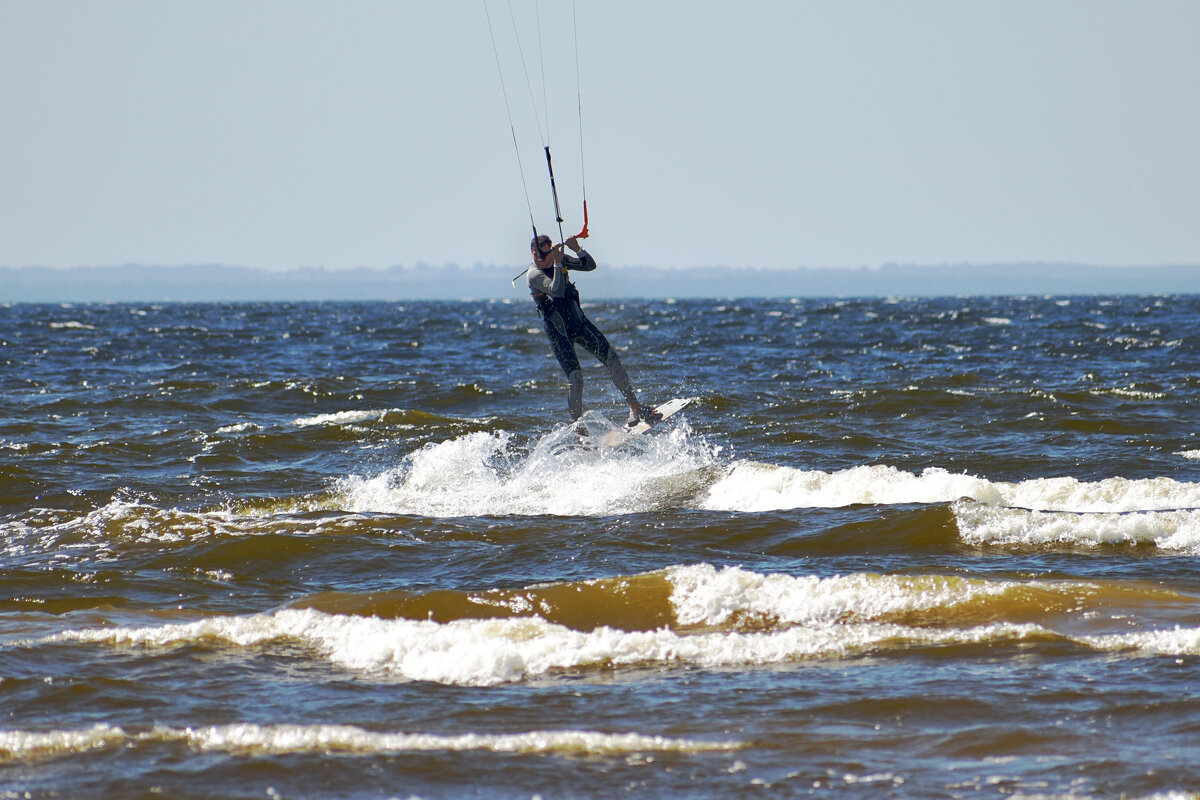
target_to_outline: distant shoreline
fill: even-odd
[[[768,269],[715,267],[677,268],[599,266],[598,271],[574,276],[585,299],[737,297],[829,297],[1186,294],[1200,293],[1200,265],[1107,267],[1069,264],[1024,263],[1020,264],[886,265],[881,267]],[[284,271],[221,265],[168,266],[125,265],[65,268],[0,267],[0,303],[109,302],[177,302],[431,300],[525,298],[527,291],[521,282],[511,283],[521,266],[476,265],[464,268],[455,265],[344,269],[302,268]]]

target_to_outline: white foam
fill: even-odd
[[[888,466],[862,466],[831,473],[818,470],[805,470],[744,461],[735,463],[723,478],[710,488],[701,506],[711,510],[754,512],[800,508],[839,507],[858,504],[890,504],[946,502],[968,496],[984,502],[1002,503],[1001,492],[997,485],[983,479],[933,468],[916,475]]]
[[[1120,512],[1200,508],[1200,484],[1180,482],[1166,477],[1143,479],[1109,478],[1094,482],[1082,481],[1072,477],[1029,479],[1016,484],[998,484],[1005,505],[1040,510],[1082,512]]]
[[[589,755],[621,755],[650,752],[677,752],[682,753],[737,750],[745,746],[743,742],[698,740],[631,733],[615,733],[581,730],[551,730],[504,734],[471,733],[456,735],[373,731],[350,725],[275,725],[241,724],[179,728],[156,726],[149,731],[129,732],[117,726],[99,724],[86,729],[37,732],[16,730],[0,731],[0,761],[50,758],[147,742],[179,742],[197,751],[248,754],[342,753],[365,754],[429,751],[484,751],[531,754],[551,753]]]
[[[117,527],[123,529],[127,526],[134,530],[144,528],[136,522],[137,511],[141,508],[138,504],[118,499],[78,517],[34,525],[30,519],[21,519],[0,523],[0,534],[8,543],[5,554],[16,554],[24,552],[28,549],[63,550],[94,545],[88,543],[93,539],[105,537],[108,531]]]
[[[859,574],[828,577],[761,574],[740,568],[692,565],[672,567],[663,574],[671,585],[675,627],[632,632],[605,626],[582,632],[535,616],[491,619],[462,619],[446,622],[327,614],[311,609],[285,609],[271,614],[206,618],[187,623],[67,630],[38,641],[165,648],[194,644],[255,650],[279,642],[297,643],[333,667],[379,679],[484,686],[534,679],[562,670],[650,667],[742,668],[815,659],[833,659],[911,647],[1002,643],[1054,637],[1101,650],[1129,650],[1175,654],[1200,653],[1200,629],[1128,630],[1109,636],[1115,619],[1105,589],[1094,582],[965,578],[960,576]],[[1145,599],[1157,612],[1191,601],[1173,596]],[[1093,615],[1072,614],[1071,633],[1053,631],[1064,610],[1099,612]],[[1083,635],[1077,628],[1083,621],[1103,635]],[[1121,616],[1118,624],[1125,629],[1133,620]]]
[[[664,574],[673,587],[671,598],[678,630],[628,631],[602,626],[589,631],[574,630],[536,616],[496,619],[463,619],[446,622],[326,614],[312,609],[285,609],[272,614],[207,618],[190,623],[74,630],[57,634],[48,640],[125,646],[170,647],[204,642],[253,649],[278,641],[299,642],[340,669],[393,679],[485,686],[536,678],[561,670],[646,666],[741,667],[820,658],[839,658],[882,648],[1002,641],[1048,635],[1041,625],[988,620],[988,600],[1006,597],[1019,601],[1028,594],[1030,582],[974,579],[951,576],[885,576],[869,574],[830,577],[765,575],[734,567],[718,569],[708,564],[672,567]],[[1095,591],[1091,584],[1040,581],[1038,590],[1062,595],[1072,608]],[[913,612],[921,615],[920,625],[910,625]],[[958,608],[976,608],[963,615]]]
[[[279,516],[290,512],[306,510],[297,499],[291,507],[280,504],[266,511],[237,513],[226,510],[195,512],[161,508],[123,499],[115,499],[101,507],[77,516],[49,510],[28,515],[24,518],[0,523],[0,554],[14,556],[32,552],[48,552],[50,559],[90,557],[108,558],[113,548],[138,543],[176,543],[223,536],[238,537],[279,532],[317,534],[323,532],[323,523],[310,520],[300,522]]]
[[[1200,510],[1151,511],[1118,513],[1109,512],[1093,513],[1038,511],[1015,508],[990,507],[971,502],[958,502],[953,507],[961,538],[972,544],[1007,545],[1029,545],[1064,544],[1088,547],[1123,544],[1151,544],[1164,550],[1200,555]]]
[[[477,734],[445,735],[402,733],[381,733],[343,725],[280,725],[274,726],[232,725],[185,730],[187,742],[201,750],[232,750],[277,753],[344,751],[364,753],[443,750],[448,751],[481,750],[516,753],[569,753],[593,755],[626,754],[636,752],[695,752],[736,749],[744,745],[739,742],[714,742],[629,733],[609,733],[579,730],[544,731],[510,734]]]
[[[38,758],[50,758],[67,754],[74,754],[103,749],[120,744],[127,736],[122,729],[104,724],[99,724],[86,729],[47,731],[0,730],[0,762]]]
[[[241,433],[251,431],[262,430],[262,427],[252,422],[244,422],[218,428],[216,433],[221,434]]]
[[[679,624],[686,626],[703,625],[724,625],[737,618],[755,625],[797,624],[829,626],[845,622],[882,621],[895,614],[969,604],[983,597],[994,597],[1021,590],[1024,585],[1017,582],[974,580],[951,576],[887,576],[868,573],[823,578],[780,574],[761,574],[735,567],[718,569],[710,565],[672,567],[667,574],[673,588],[671,598]]]
[[[987,505],[1074,512],[1122,512],[1200,508],[1200,484],[1180,482],[1166,477],[1143,479],[1110,478],[1088,483],[1071,477],[1040,478],[1014,483],[999,482],[931,467],[918,475],[887,466],[863,466],[835,472],[807,470],[742,461],[730,466],[724,477],[712,486],[701,504],[707,509],[750,512],[819,507],[840,507],[857,504],[922,504],[953,502],[964,497]]]
[[[1115,634],[1081,638],[1084,642],[1098,649],[1105,650],[1135,650],[1147,655],[1200,655],[1200,628],[1190,628],[1176,627],[1172,629]]]
[[[296,418],[292,424],[298,427],[308,427],[330,425],[344,425],[370,421],[379,422],[390,412],[386,410],[349,410],[323,414],[307,417]]]
[[[691,438],[684,422],[651,437],[635,437],[619,449],[597,445],[603,433],[616,428],[605,419],[585,415],[584,422],[593,434],[581,446],[571,428],[564,428],[535,442],[531,450],[517,449],[509,432],[476,432],[426,446],[406,456],[400,466],[373,476],[351,476],[337,486],[343,508],[360,512],[411,514],[427,516],[534,515],[592,516],[649,511],[661,506],[667,497],[686,487],[686,476],[714,463],[717,451]]]
[[[458,620],[446,623],[331,615],[309,610],[285,610],[269,615],[207,619],[193,623],[134,628],[69,630],[50,639],[115,645],[170,646],[206,641],[254,648],[275,640],[300,641],[341,669],[399,680],[417,680],[459,685],[488,686],[540,677],[564,669],[675,665],[708,668],[777,664],[806,659],[843,657],[879,647],[990,641],[1022,637],[1040,632],[1038,626],[999,624],[961,629],[918,628],[873,622],[812,627],[798,626],[763,632],[722,631],[681,634],[665,628],[653,631],[625,631],[602,626],[586,633],[547,622],[540,617]]]
[[[1179,628],[1093,636],[1060,635],[1040,624],[1000,622],[964,627],[918,627],[876,622],[821,624],[758,632],[711,632],[683,635],[667,630],[628,632],[603,627],[584,634],[535,618],[499,620],[462,620],[445,624],[326,615],[309,610],[159,627],[73,631],[50,638],[56,641],[166,645],[218,640],[249,647],[275,639],[293,639],[312,646],[341,668],[403,680],[425,680],[462,685],[486,686],[538,677],[558,669],[639,666],[743,667],[779,664],[808,659],[844,658],[885,648],[1009,643],[1051,637],[1106,651],[1131,651],[1155,655],[1200,655],[1200,628]],[[350,734],[338,728],[261,730],[251,726],[233,726],[191,736],[193,745],[213,749],[254,749],[292,751],[309,748],[370,749],[601,749],[619,747],[642,749],[654,746],[638,739],[591,738],[589,733],[556,738],[544,733],[494,739],[476,736],[456,737]],[[0,732],[0,753],[77,751],[113,746],[111,731],[93,729],[60,735]],[[659,747],[694,747],[690,744],[663,744]],[[993,591],[1009,591],[1014,587],[999,585]]]
[[[1121,387],[1105,390],[1100,390],[1093,392],[1093,394],[1114,396],[1128,399],[1143,400],[1152,400],[1163,399],[1166,395],[1166,393],[1141,390],[1135,389],[1131,387]]]

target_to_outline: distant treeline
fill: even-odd
[[[574,276],[585,299],[653,297],[842,297],[980,295],[1200,294],[1200,266],[1150,266],[1102,267],[1082,265],[1025,263],[1011,264],[886,265],[876,268],[817,268],[769,269],[712,267],[694,268],[610,267],[603,264],[594,272]],[[283,271],[215,265],[169,267],[126,265],[61,269],[40,267],[0,268],[0,302],[200,302],[464,299],[523,298],[528,294],[523,282],[511,283],[521,266],[398,266],[386,269],[339,269],[305,268]]]

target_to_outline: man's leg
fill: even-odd
[[[580,365],[572,342],[548,322],[545,327],[553,352],[560,366],[568,379],[568,406],[573,420],[577,420],[583,413],[582,397],[583,387],[583,377]]]
[[[605,336],[591,321],[585,318],[583,328],[575,340],[601,362],[608,369],[611,379],[616,387],[623,395],[636,415],[640,408],[635,390],[617,353]]]

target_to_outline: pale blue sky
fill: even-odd
[[[1200,2],[1094,0],[851,2],[649,2],[577,0],[591,248],[601,262],[615,265],[813,267],[946,262],[1059,261],[1107,265],[1200,263]],[[218,263],[267,268],[524,263],[530,222],[482,1],[128,0],[0,0],[0,266]],[[555,167],[568,233],[580,224],[579,144],[571,3],[543,0],[540,15]],[[489,0],[534,213],[542,230],[554,228],[542,146],[515,48],[507,0]],[[511,0],[539,104],[542,95],[534,2]]]

